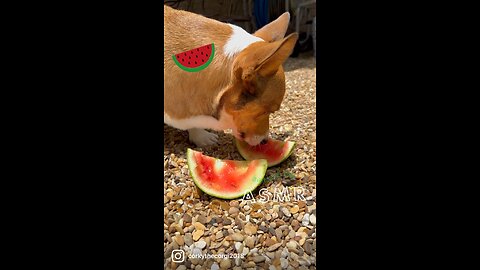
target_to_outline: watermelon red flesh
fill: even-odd
[[[267,165],[267,160],[254,160],[249,162],[228,160],[224,161],[203,155],[202,153],[188,149],[187,153],[189,168],[195,183],[201,190],[210,195],[221,198],[229,199],[241,197],[246,193],[253,191],[262,181],[266,171]]]
[[[191,50],[174,55],[173,58],[176,64],[183,69],[187,71],[197,71],[201,70],[210,64],[211,60],[213,59],[214,49],[214,43],[206,45]]]
[[[274,166],[282,162],[291,155],[295,142],[285,142],[277,140],[269,139],[266,144],[260,144],[255,146],[251,146],[247,143],[242,141],[236,140],[237,148],[242,156],[247,160],[258,159],[262,158],[267,159],[269,167]]]

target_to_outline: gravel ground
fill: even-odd
[[[278,166],[268,169],[264,183],[253,193],[255,200],[222,200],[211,197],[198,190],[189,175],[186,160],[186,151],[188,147],[202,152],[207,155],[223,159],[243,160],[234,146],[232,136],[218,132],[219,145],[199,148],[188,141],[188,133],[164,125],[164,233],[165,269],[315,269],[316,233],[316,136],[316,98],[316,76],[315,59],[308,54],[295,58],[289,58],[285,64],[287,87],[286,95],[280,110],[272,115],[270,134],[272,138],[297,142],[292,156]],[[268,202],[260,202],[261,196],[258,192],[265,187],[269,194],[288,188],[290,201],[274,200],[270,194]],[[172,262],[171,252],[178,249],[185,251],[185,261],[181,263]],[[232,258],[215,258],[203,259],[187,258],[192,254],[209,254],[215,256],[219,254],[226,254]],[[303,192],[296,200],[294,196],[294,186],[298,192]]]

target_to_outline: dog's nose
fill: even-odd
[[[259,143],[263,145],[267,143],[269,141],[266,139],[264,139]]]

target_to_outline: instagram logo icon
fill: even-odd
[[[173,250],[171,254],[172,262],[179,263],[184,261],[185,259],[185,254],[183,250]]]

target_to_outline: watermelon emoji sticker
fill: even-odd
[[[213,42],[212,43],[184,52],[172,56],[172,57],[177,66],[185,71],[190,72],[197,72],[202,70],[206,68],[210,64],[213,59],[215,51]]]

